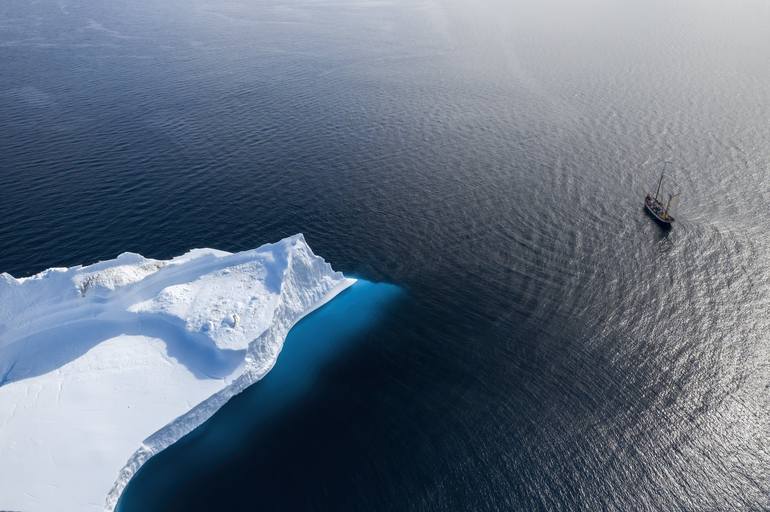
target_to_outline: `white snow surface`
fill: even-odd
[[[197,249],[165,262],[130,253],[94,265],[51,269],[24,279],[0,273],[0,510],[39,511],[112,511],[129,479],[145,461],[202,423],[234,395],[265,375],[274,365],[289,329],[300,319],[353,283],[311,251],[301,234],[252,250],[233,254],[211,249]]]

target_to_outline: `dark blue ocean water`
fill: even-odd
[[[401,290],[361,284],[296,326],[273,373],[230,403],[215,418],[145,466],[126,491],[121,512],[187,510],[770,510],[770,106],[770,7],[766,2],[553,0],[464,2],[456,0],[302,2],[298,1],[186,1],[6,0],[0,3],[0,270],[17,275],[113,257],[124,250],[164,259],[198,246],[240,251],[299,232],[338,270]],[[683,192],[674,229],[663,233],[642,211],[642,199],[666,159]],[[314,352],[313,340],[325,341],[330,351]]]

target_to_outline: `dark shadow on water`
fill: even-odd
[[[253,443],[253,439],[269,431],[278,419],[291,411],[293,405],[309,394],[327,367],[347,350],[352,348],[357,338],[387,315],[388,308],[403,291],[396,286],[359,280],[356,284],[294,326],[288,336],[277,363],[266,377],[232,399],[205,423],[170,447],[154,457],[138,471],[122,495],[116,510],[123,512],[174,509],[173,490],[192,485],[216,473],[218,469],[242,453],[243,447]]]
[[[659,229],[659,233],[661,234],[661,238],[665,238],[672,229],[672,225],[664,223],[659,220],[646,208],[642,208],[645,213],[655,224]]]

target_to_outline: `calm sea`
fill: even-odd
[[[125,250],[163,259],[203,245],[235,252],[302,231],[314,250],[345,272],[366,280],[295,328],[273,373],[236,398],[209,422],[143,467],[124,495],[120,511],[287,510],[770,510],[770,5],[767,1],[453,0],[376,1],[210,0],[3,0],[0,4],[0,270],[16,275],[114,257]],[[643,212],[642,200],[666,160],[682,194],[674,230],[664,232]]]

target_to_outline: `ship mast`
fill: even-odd
[[[664,172],[665,170],[665,166],[664,169],[661,173],[661,174],[656,192],[655,196],[655,200],[657,201],[661,186]]]

